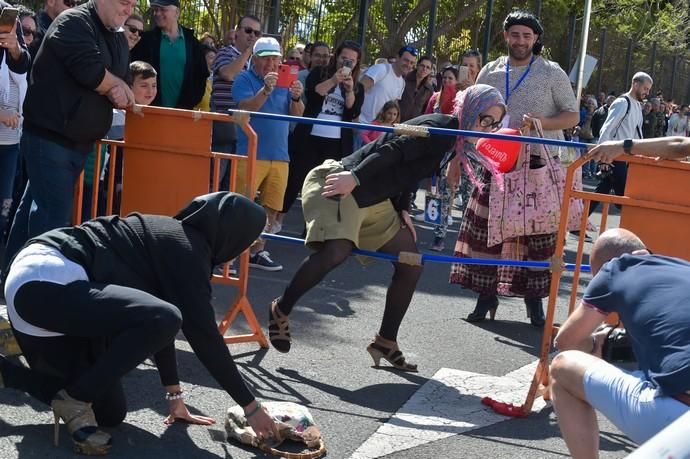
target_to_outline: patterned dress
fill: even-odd
[[[510,95],[506,98],[506,69],[507,57],[502,57],[484,66],[476,82],[491,85],[500,91],[507,103],[510,128],[521,128],[524,113],[534,113],[550,117],[565,111],[578,113],[578,105],[568,77],[557,64],[536,56],[523,82],[514,88],[529,66],[510,67],[509,79]],[[554,255],[556,243],[556,234],[533,235],[507,240],[495,246],[488,247],[488,210],[491,173],[485,170],[482,175],[482,188],[475,187],[466,208],[455,248],[455,256],[462,257],[544,261]],[[450,282],[459,284],[480,294],[525,297],[548,297],[551,273],[547,270],[524,268],[453,264],[451,268]],[[544,132],[546,138],[564,139],[562,130]],[[549,147],[552,156],[560,156],[559,147]]]

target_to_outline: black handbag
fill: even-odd
[[[624,328],[618,328],[620,321],[614,326],[606,326],[610,327],[606,335],[602,348],[602,358],[609,363],[618,362],[636,362],[637,360],[632,347],[630,337]]]

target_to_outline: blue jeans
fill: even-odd
[[[8,239],[3,268],[29,239],[52,229],[71,225],[75,184],[85,165],[87,154],[67,148],[30,131],[24,131],[21,140],[21,150],[26,164],[29,180],[14,218]]]
[[[4,231],[7,224],[7,219],[11,208],[14,182],[17,171],[17,166],[19,154],[19,144],[11,145],[0,145],[0,238]]]

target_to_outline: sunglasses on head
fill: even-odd
[[[479,115],[479,122],[480,126],[485,127],[490,127],[493,132],[501,128],[502,123],[502,119],[497,121],[490,115]]]
[[[411,46],[405,46],[400,49],[399,54],[401,57],[404,52],[408,52],[409,53],[415,57],[417,57],[419,53],[419,51],[415,48]]]
[[[125,26],[129,31],[130,33],[139,35],[140,37],[144,30],[142,29],[138,29],[137,27],[129,25],[125,25]]]
[[[243,27],[242,29],[246,34],[251,35],[252,33],[257,37],[261,37],[262,35],[262,31],[253,29],[250,27]]]

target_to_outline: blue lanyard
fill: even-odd
[[[511,92],[513,92],[515,92],[525,79],[529,73],[532,65],[534,61],[534,55],[533,55],[526,70],[516,83],[511,91],[509,83],[509,69],[510,71],[509,57],[506,58],[506,65],[505,88],[506,95],[505,100],[506,105],[510,97]]]

